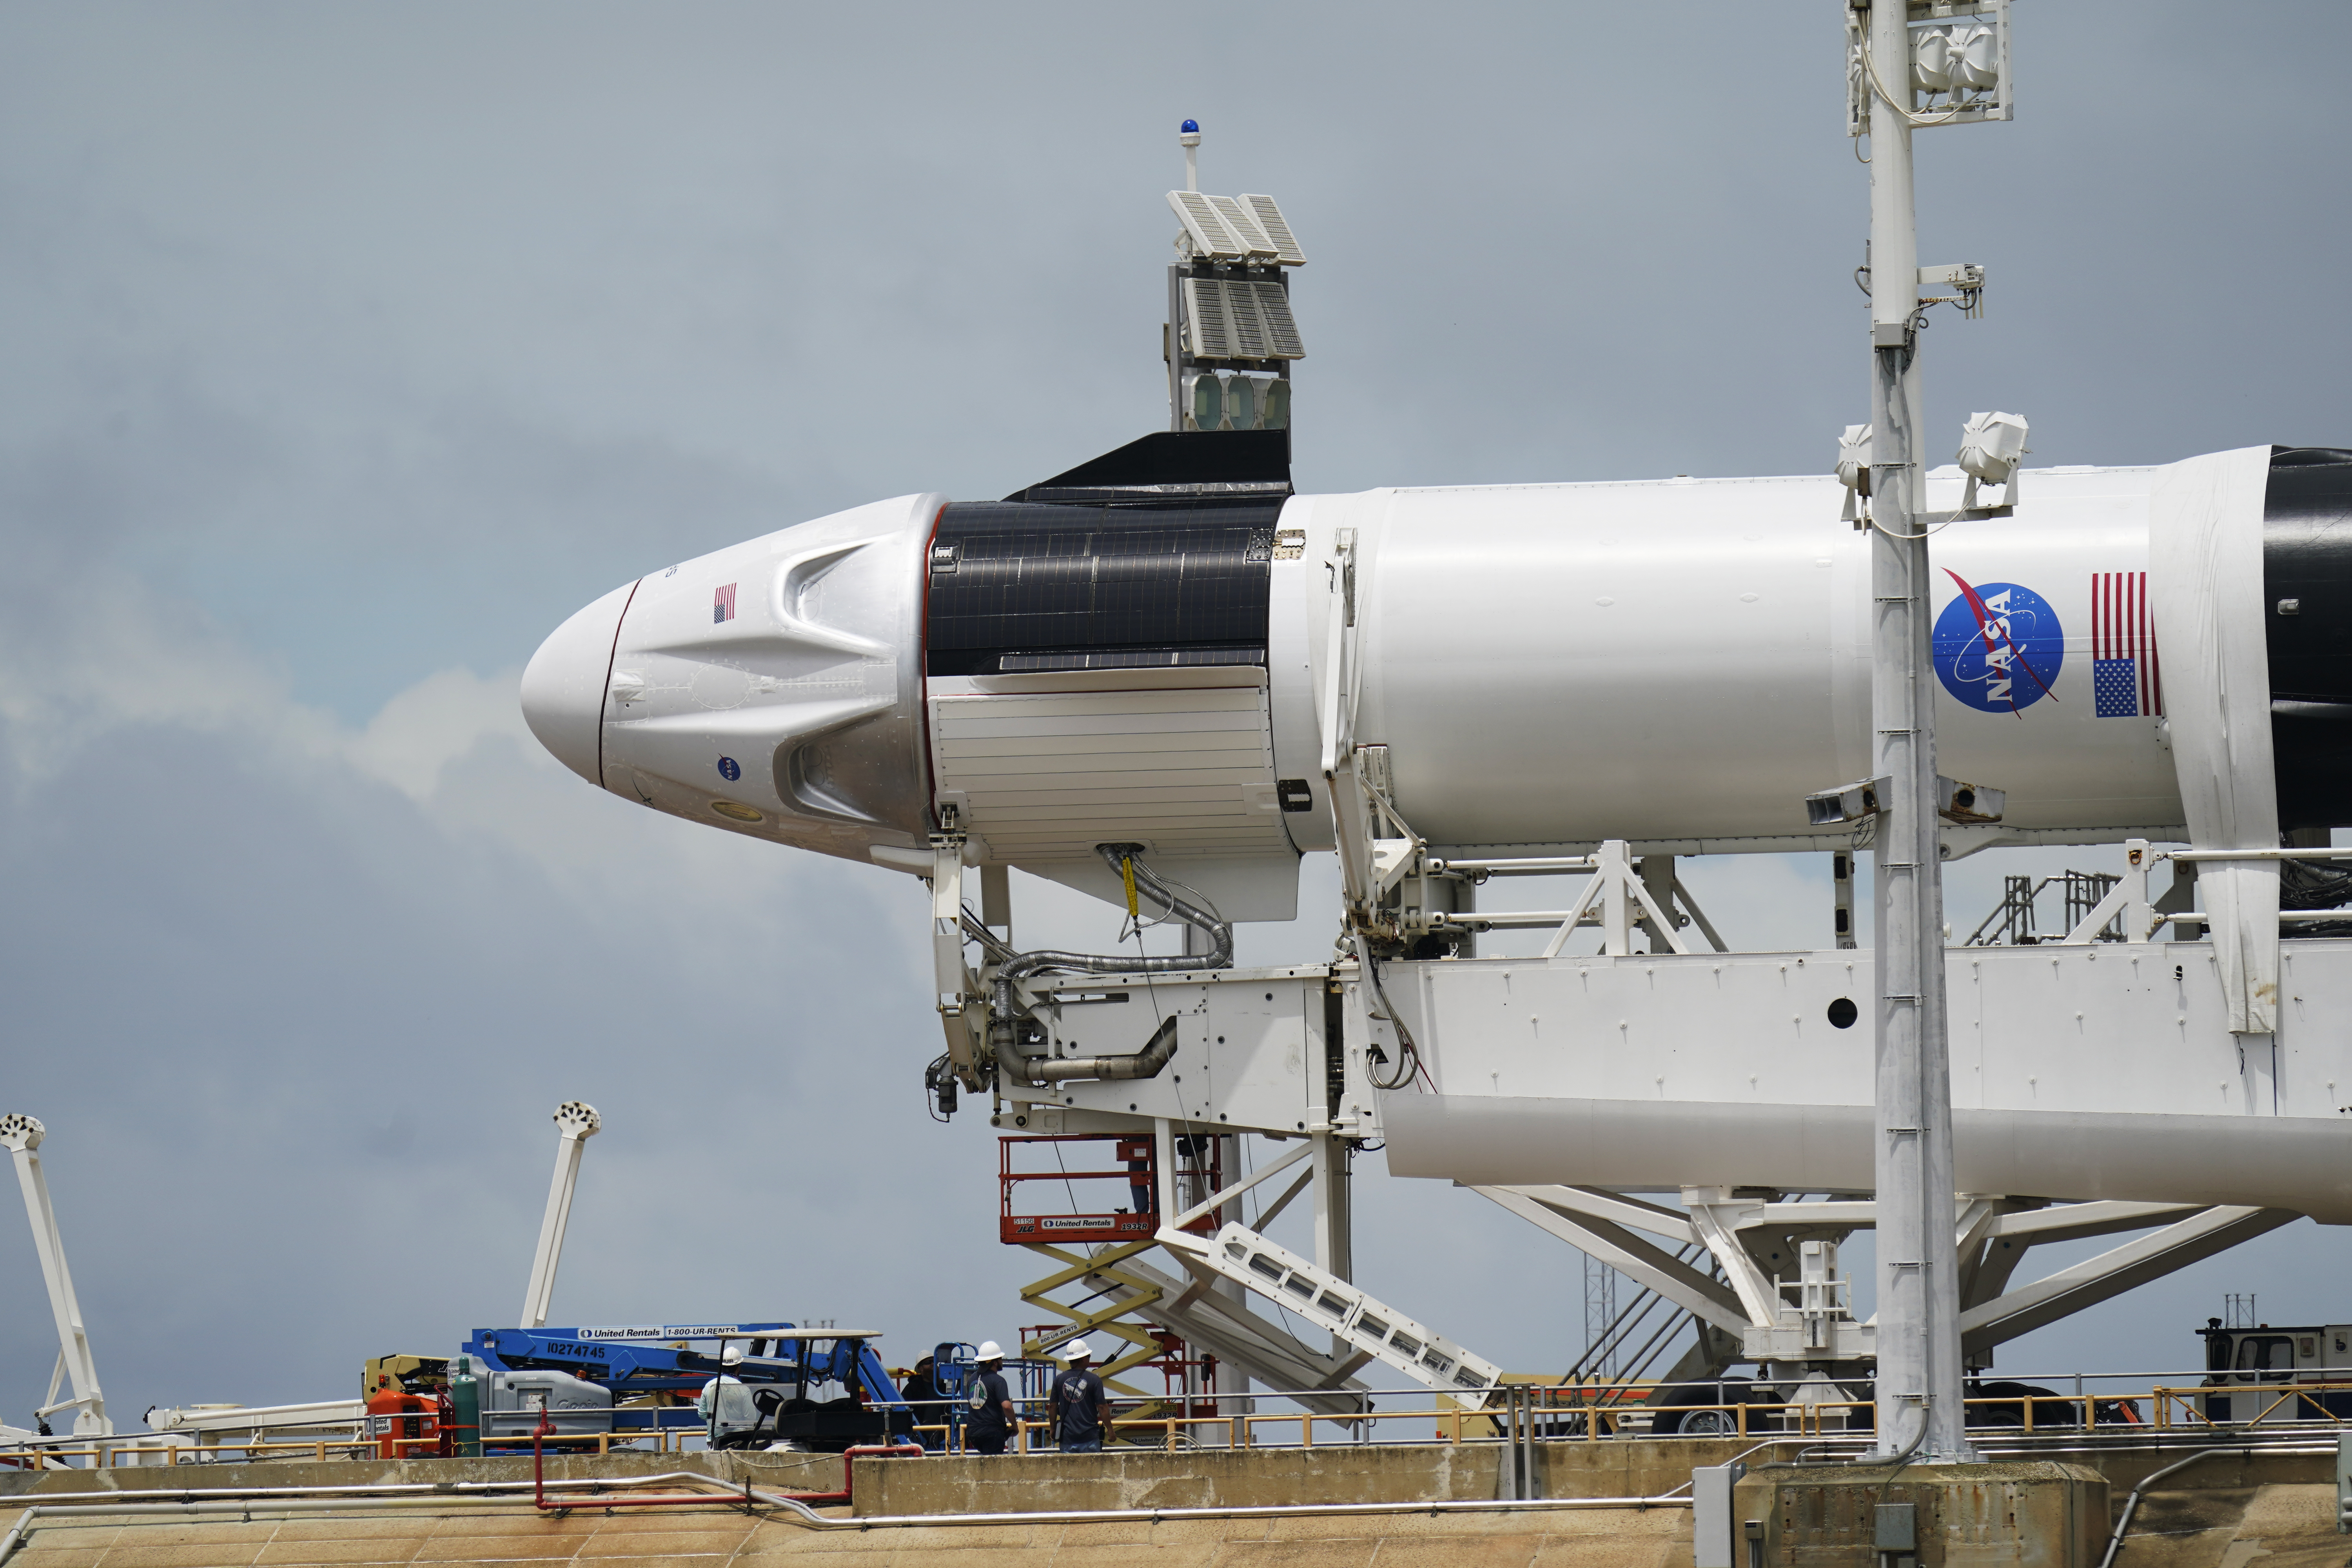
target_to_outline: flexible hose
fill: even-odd
[[[1086,954],[1051,950],[1034,951],[1009,959],[999,968],[993,983],[990,1041],[1000,1067],[1016,1065],[1025,1073],[1046,1058],[1029,1058],[1017,1050],[1015,983],[1043,973],[1124,974],[1159,974],[1229,968],[1233,962],[1233,929],[1213,908],[1188,899],[1164,880],[1139,858],[1143,846],[1129,843],[1098,845],[1097,851],[1115,872],[1129,873],[1178,919],[1209,934],[1213,946],[1209,953],[1160,958]],[[1171,1033],[1167,1048],[1172,1056],[1174,1041]]]

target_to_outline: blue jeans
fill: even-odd
[[[1084,1439],[1065,1439],[1060,1446],[1061,1451],[1067,1453],[1100,1452],[1102,1448],[1102,1439],[1097,1437]]]

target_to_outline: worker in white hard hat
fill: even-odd
[[[756,1425],[757,1415],[750,1407],[741,1379],[724,1370],[705,1383],[697,1397],[696,1405],[714,1438],[723,1434],[721,1429],[741,1425],[746,1419]],[[722,1369],[740,1367],[745,1358],[741,1347],[723,1342],[719,1359]]]
[[[1052,1386],[1051,1401],[1058,1446],[1065,1452],[1100,1452],[1109,1422],[1110,1409],[1103,1380],[1091,1370],[1091,1348],[1082,1338],[1066,1346],[1066,1369],[1057,1375]]]
[[[1002,1370],[1003,1352],[995,1341],[983,1341],[975,1352],[977,1366],[968,1395],[968,1412],[963,1431],[970,1451],[986,1455],[1002,1455],[1017,1424],[1016,1413]]]

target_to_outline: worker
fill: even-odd
[[[973,1377],[968,1403],[965,1434],[970,1449],[983,1455],[1003,1455],[1018,1420],[1003,1371],[1003,1351],[995,1341],[984,1341],[976,1351],[978,1368]]]
[[[1082,1338],[1066,1347],[1068,1368],[1057,1375],[1052,1385],[1051,1401],[1059,1448],[1065,1452],[1100,1452],[1111,1413],[1102,1379],[1090,1370],[1091,1349]]]
[[[696,1408],[707,1423],[711,1419],[719,1400],[719,1390],[722,1384],[741,1386],[741,1379],[722,1371],[720,1374],[706,1382],[697,1398]],[[734,1345],[722,1343],[721,1359],[722,1369],[740,1366],[744,1359],[743,1352]]]
[[[901,1385],[901,1396],[912,1412],[918,1428],[945,1424],[946,1413],[935,1373],[935,1357],[925,1356],[918,1362],[911,1373]],[[916,1435],[922,1447],[936,1451],[943,1446],[941,1433],[919,1431]]]

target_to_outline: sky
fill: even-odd
[[[988,500],[1162,426],[1159,342],[1181,118],[1202,121],[1203,188],[1274,192],[1303,243],[1295,475],[1301,489],[1822,471],[1867,405],[1859,293],[1867,175],[1843,135],[1838,5],[1122,5],[30,4],[0,2],[0,1098],[47,1123],[47,1167],[110,1408],[345,1397],[372,1354],[450,1352],[470,1328],[512,1321],[529,1268],[561,1100],[599,1105],[554,1305],[558,1322],[807,1316],[881,1325],[895,1362],[940,1339],[1013,1338],[1034,1259],[994,1241],[995,1159],[983,1117],[928,1120],[918,1077],[939,1047],[914,880],[706,831],[594,792],[536,747],[515,709],[521,664],[572,609],[648,570],[845,506],[921,489]],[[1990,268],[1985,319],[1937,321],[1924,345],[1930,428],[1994,406],[2030,416],[2036,464],[2157,462],[2259,442],[2352,442],[2343,374],[2352,327],[2328,297],[2347,245],[2342,5],[2023,1],[2016,7],[2017,121],[1919,135],[1921,255]],[[1466,1194],[1386,1176],[1360,1165],[1358,1276],[1369,1289],[1514,1370],[1559,1371],[1583,1342],[1578,1257]],[[2352,1317],[2352,1242],[2305,1222],[2005,1351],[2005,1370],[2188,1367],[2224,1291],[2256,1291],[2271,1321]],[[1828,893],[1819,857],[1706,863],[1690,879],[1734,941],[1826,940]],[[0,1420],[26,1424],[55,1355],[30,1238],[0,1219]],[[2005,871],[2105,867],[2108,850],[1979,856],[1950,872],[1955,924],[1990,909]],[[1328,952],[1333,874],[1311,857],[1299,923],[1244,932],[1245,962]],[[1100,909],[1023,879],[1024,936],[1100,942]]]

